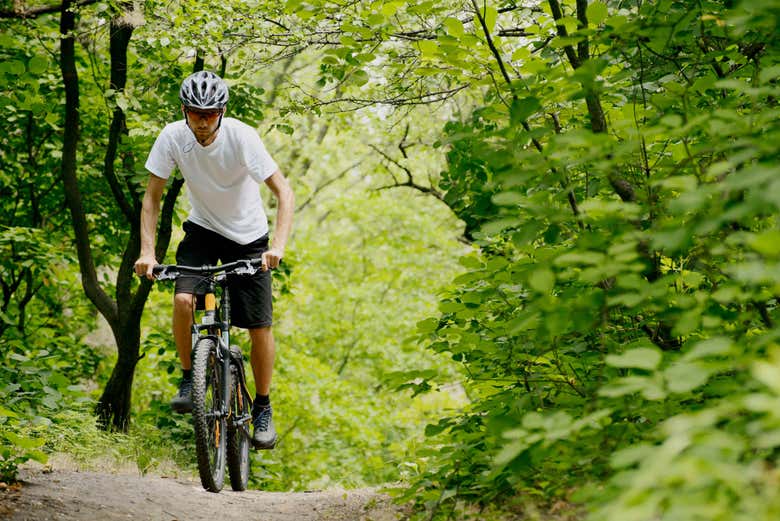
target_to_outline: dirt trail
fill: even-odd
[[[294,493],[265,492],[257,491],[233,492],[228,488],[217,494],[204,491],[198,482],[184,479],[142,476],[130,474],[64,471],[45,473],[38,471],[27,471],[22,474],[23,483],[20,489],[0,490],[0,519],[15,521],[221,521],[390,521],[404,518],[400,508],[390,502],[389,498],[371,489],[340,491],[335,490]]]

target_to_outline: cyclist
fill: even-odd
[[[277,443],[270,401],[270,389],[275,351],[272,322],[271,270],[280,264],[292,226],[294,198],[290,185],[273,160],[255,130],[237,119],[225,117],[229,93],[227,84],[215,73],[203,71],[190,75],[182,82],[179,95],[184,119],[168,124],[157,137],[145,165],[150,174],[142,205],[141,222],[141,251],[134,268],[137,274],[152,278],[152,268],[157,262],[154,253],[161,196],[168,178],[176,166],[186,182],[191,209],[183,227],[185,235],[176,252],[176,264],[197,266],[246,258],[263,258],[262,268],[255,276],[233,278],[229,282],[232,325],[248,329],[251,342],[250,359],[257,391],[252,413],[254,426],[253,443],[256,448],[271,449]],[[176,281],[173,317],[173,333],[183,372],[178,392],[170,404],[175,412],[192,411],[191,338],[192,313],[198,291],[196,277],[181,277]],[[268,222],[259,190],[261,183],[270,188],[278,203],[273,240],[268,248]]]

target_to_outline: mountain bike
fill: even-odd
[[[251,440],[250,430],[252,399],[247,387],[243,353],[239,347],[230,344],[230,296],[226,286],[228,276],[253,275],[260,267],[263,259],[240,260],[216,266],[197,267],[176,265],[157,265],[153,269],[156,281],[173,280],[183,276],[199,277],[194,293],[203,296],[203,310],[199,324],[195,319],[194,308],[192,332],[193,417],[198,468],[202,485],[207,491],[218,492],[223,488],[226,465],[232,489],[238,491],[246,490],[249,474],[249,452]]]

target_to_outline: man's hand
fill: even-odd
[[[278,267],[283,256],[283,252],[275,248],[272,248],[262,254],[263,263],[262,264],[262,271],[266,271],[269,269],[274,269]]]
[[[140,276],[146,276],[147,279],[152,280],[154,279],[153,274],[153,267],[158,263],[153,255],[143,255],[135,262],[134,267],[135,273]]]

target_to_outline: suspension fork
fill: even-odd
[[[221,366],[223,379],[222,380],[223,396],[222,400],[223,408],[223,412],[228,418],[231,413],[232,408],[231,399],[231,373],[232,357],[230,351],[230,337],[229,333],[230,309],[230,297],[226,282],[223,278],[220,282],[221,288],[221,297],[219,317],[219,324],[220,336],[218,344],[218,348],[221,352],[222,365]]]
[[[230,309],[229,296],[223,284],[221,313],[217,313],[215,288],[217,283],[211,278],[207,284],[207,288],[204,297],[204,313],[201,320],[201,324],[196,324],[193,319],[192,338],[193,348],[202,337],[201,330],[210,333],[216,344],[217,371],[221,373],[220,400],[220,409],[219,413],[221,417],[228,417],[231,409],[230,399],[231,391],[231,376],[230,372],[231,364],[231,359],[229,347],[229,313]]]

